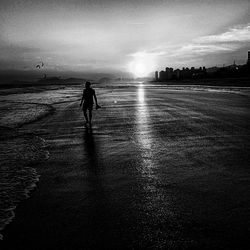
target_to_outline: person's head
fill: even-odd
[[[85,88],[90,88],[91,84],[88,80],[85,84]]]

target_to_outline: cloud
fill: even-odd
[[[240,49],[245,47],[249,44],[250,40],[250,24],[246,24],[248,25],[234,27],[223,33],[215,35],[203,36],[193,39],[190,43],[184,44],[178,44],[170,46],[159,46],[149,51],[145,51],[134,53],[133,55],[147,54],[151,54],[156,56],[168,59],[176,60],[177,62],[180,58],[187,60],[191,58],[195,58],[212,54],[218,55],[224,53],[232,53]]]
[[[187,56],[203,55],[214,53],[221,53],[237,51],[239,49],[247,45],[250,41],[250,24],[246,24],[248,25],[231,28],[227,31],[223,33],[215,35],[204,36],[194,39],[193,39],[192,43],[183,46],[177,51],[177,55],[179,53]]]
[[[203,43],[201,44],[208,43],[224,43],[243,42],[250,42],[250,24],[245,25],[247,26],[236,27],[229,29],[229,31],[216,35],[205,36],[198,38],[194,40],[197,43]]]
[[[223,44],[219,45],[213,44],[189,44],[184,46],[182,46],[178,51],[177,49],[176,53],[172,55],[177,55],[179,54],[185,56],[189,56],[204,55],[214,53],[221,53],[230,52],[235,50],[239,48],[237,45],[233,45]]]
[[[193,66],[200,66],[198,65],[210,66],[222,63],[231,63],[232,59],[237,59],[239,63],[244,63],[244,54],[249,45],[250,39],[250,25],[249,23],[245,25],[233,27],[222,33],[202,36],[194,38],[188,42],[177,43],[159,44],[155,47],[136,51],[138,52],[128,54],[134,59],[139,59],[144,61],[149,60],[154,61],[157,68],[165,67],[167,65],[174,67],[180,67],[192,65]]]
[[[166,54],[166,51],[160,51],[156,49],[148,51],[146,50],[140,51],[133,53],[127,55],[130,56],[134,58],[140,58],[142,59],[151,57],[151,58],[164,55]]]

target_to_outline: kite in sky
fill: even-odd
[[[44,67],[44,63],[42,61],[40,62],[36,65],[36,68],[39,69],[43,67]]]

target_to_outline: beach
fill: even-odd
[[[1,212],[1,249],[163,249],[249,249],[250,189],[249,153],[250,145],[250,89],[239,87],[222,87],[195,85],[170,86],[139,81],[127,83],[97,84],[94,86],[101,109],[93,111],[93,124],[91,128],[85,126],[82,112],[79,106],[82,92],[82,85],[36,87],[1,91],[1,156],[4,160],[2,169],[3,176],[0,196],[5,205]]]

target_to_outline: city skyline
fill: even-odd
[[[78,74],[82,72],[116,74],[120,72],[128,72],[137,77],[143,77],[166,65],[176,68],[189,67],[202,65],[207,67],[224,64],[231,64],[235,60],[237,64],[244,64],[246,60],[245,50],[249,50],[250,34],[250,19],[249,15],[250,5],[249,1],[244,0],[236,1],[227,0],[217,1],[213,0],[205,1],[192,0],[188,1],[152,1],[148,0],[142,1],[58,1],[1,1],[1,21],[0,26],[1,30],[0,45],[1,50],[0,63],[1,72],[14,70],[23,71],[36,71],[35,65],[40,61],[45,63],[44,71],[57,73],[66,72],[72,72]]]
[[[163,81],[168,80],[176,79],[195,78],[204,78],[209,77],[207,78],[220,77],[228,77],[232,76],[236,77],[240,77],[249,75],[250,57],[250,51],[247,51],[246,56],[247,54],[247,58],[244,64],[238,65],[237,65],[235,59],[233,63],[234,64],[227,65],[223,64],[222,67],[218,67],[218,65],[217,65],[207,68],[205,66],[191,67],[174,68],[166,66],[165,69],[159,69],[154,72],[154,78],[156,81],[159,80]]]

